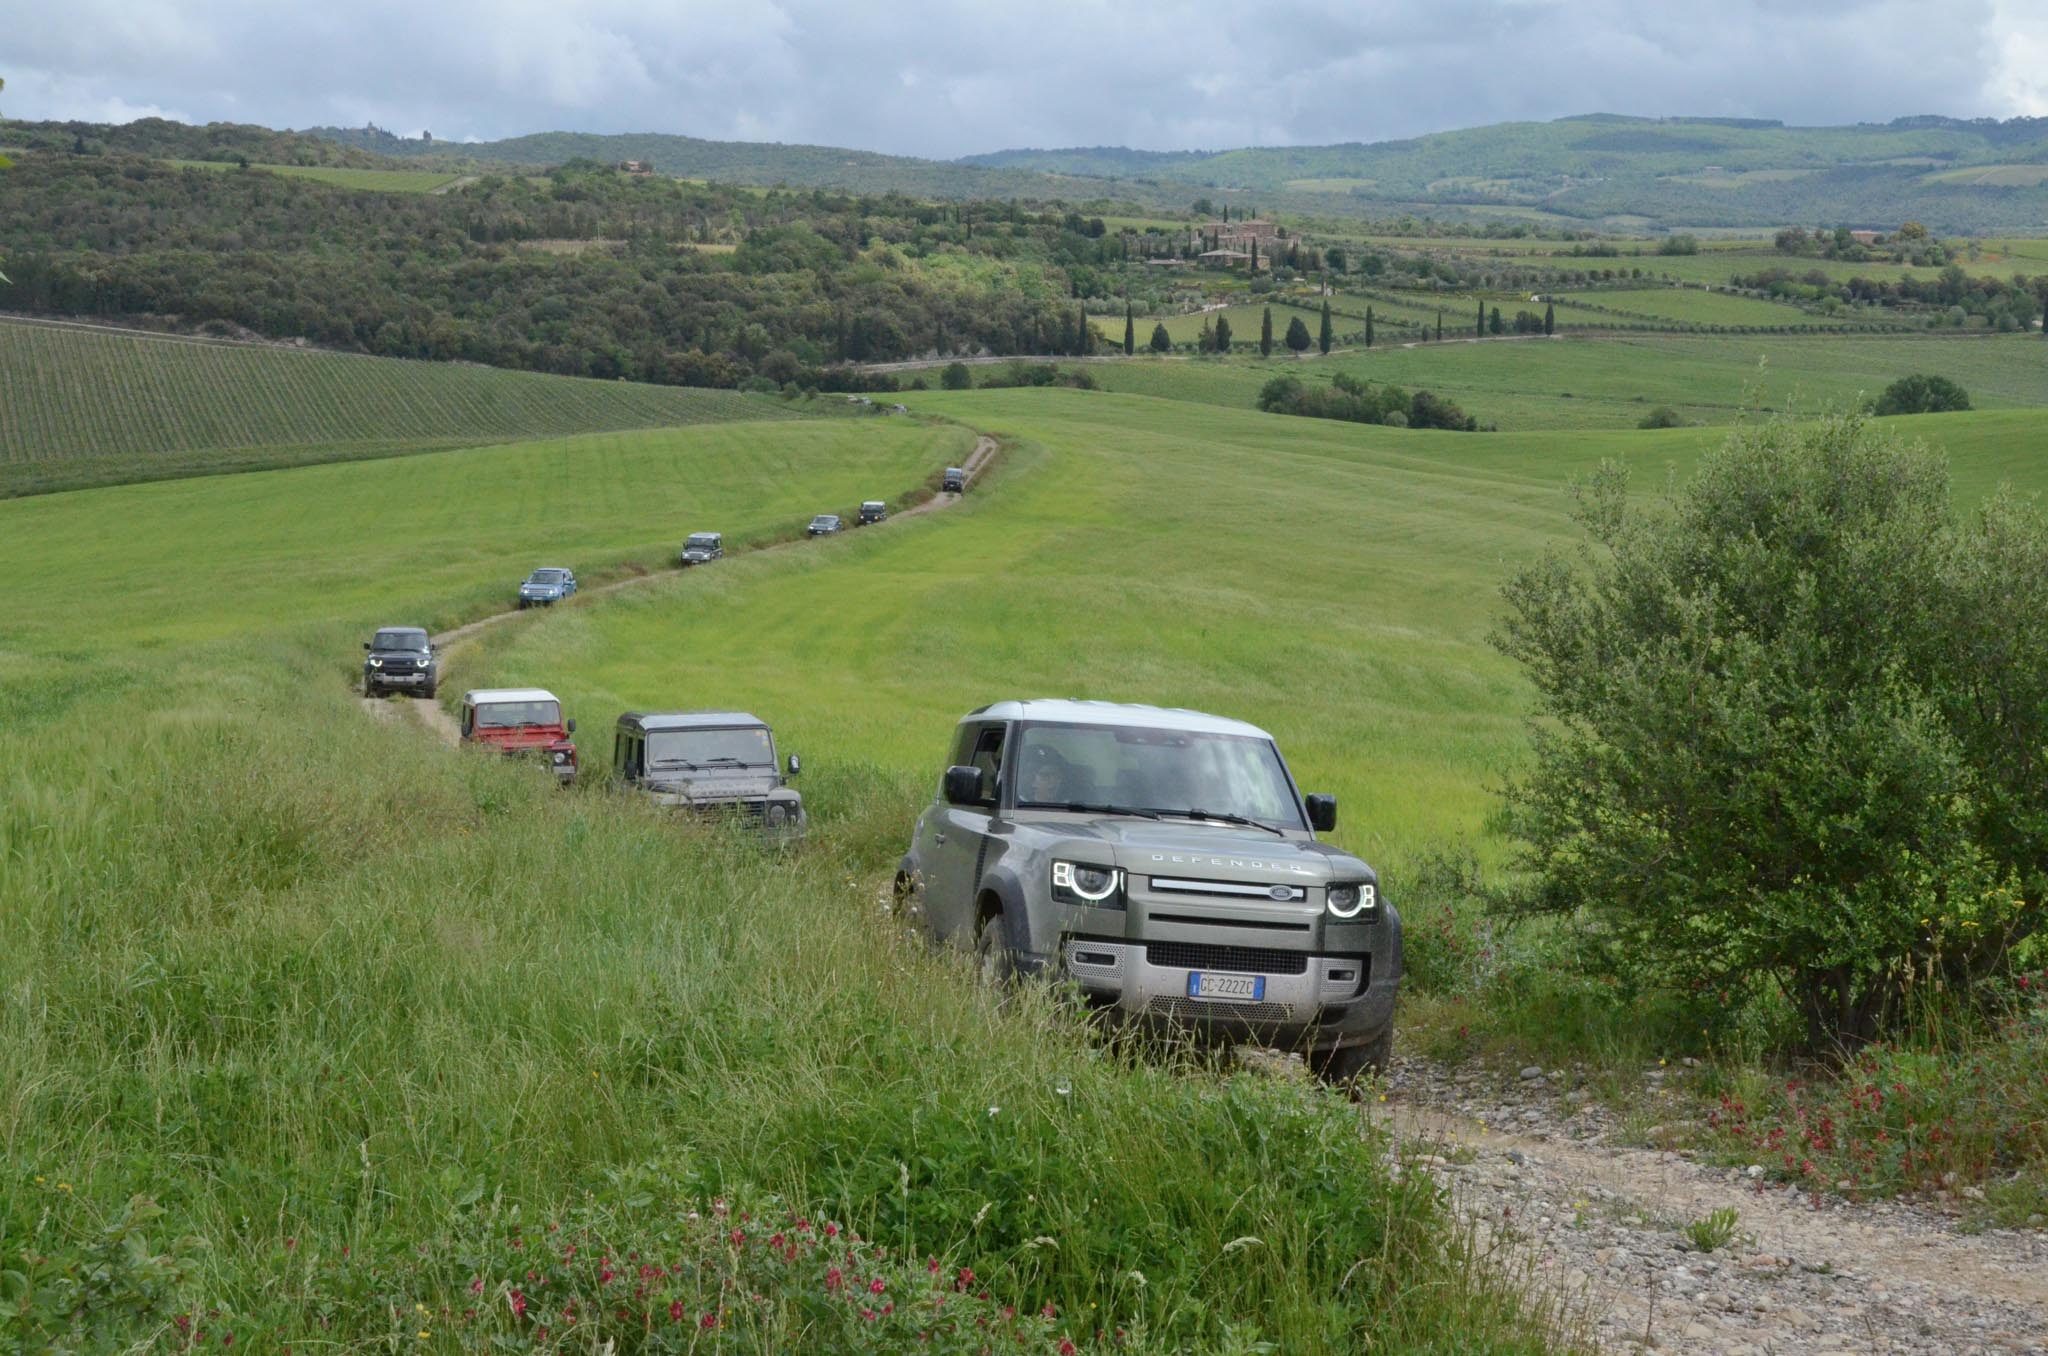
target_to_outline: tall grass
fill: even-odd
[[[1053,996],[1029,991],[1006,1002],[901,933],[861,859],[907,817],[900,792],[846,770],[829,790],[835,821],[796,855],[668,821],[594,786],[560,794],[527,767],[443,750],[405,723],[366,720],[324,659],[352,636],[322,628],[266,644],[252,675],[223,687],[215,677],[236,655],[200,648],[152,665],[146,704],[119,693],[0,745],[0,899],[10,943],[0,950],[0,1261],[41,1299],[0,1313],[0,1330],[31,1345],[49,1330],[143,1341],[176,1319],[265,1341],[383,1347],[422,1305],[427,1342],[460,1348],[485,1270],[499,1306],[508,1238],[563,1223],[615,1255],[675,1248],[686,1214],[720,1196],[836,1221],[905,1258],[973,1269],[993,1304],[1055,1309],[1045,1342],[1125,1329],[1131,1350],[1213,1349],[1257,1337],[1287,1350],[1539,1351],[1545,1335],[1517,1320],[1521,1300],[1467,1257],[1427,1184],[1388,1175],[1383,1137],[1318,1088],[1108,1053]],[[761,1349],[795,1350],[833,1330],[795,1295],[759,1317]],[[110,1271],[99,1250],[139,1196],[164,1212]],[[625,1346],[663,1347],[601,1306],[586,1319]],[[508,1317],[493,1306],[487,1322],[522,1345],[562,1343]]]

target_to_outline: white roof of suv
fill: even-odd
[[[1019,720],[1091,725],[1127,725],[1272,739],[1266,731],[1244,722],[1185,709],[1100,701],[1065,699],[1027,699],[996,702],[968,714],[961,720]]]
[[[530,702],[545,701],[559,704],[559,700],[552,692],[537,688],[508,688],[504,689],[479,689],[466,692],[463,699],[465,704],[478,705],[497,703]]]

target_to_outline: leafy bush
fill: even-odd
[[[1624,470],[1610,465],[1575,492],[1587,542],[1576,561],[1555,553],[1509,580],[1499,647],[1524,664],[1538,692],[1534,769],[1510,782],[1503,810],[1528,876],[1509,906],[1583,917],[1592,955],[1635,981],[1739,997],[1774,984],[1800,1013],[1811,1047],[1863,1043],[1897,1026],[1916,982],[1966,995],[2042,925],[2048,882],[2048,800],[2039,760],[2048,743],[2048,529],[2032,508],[2001,494],[1965,524],[1952,511],[1945,462],[1848,416],[1802,425],[1776,423],[1736,433],[1661,510],[1631,503]]]
[[[1963,411],[1971,408],[1967,392],[1956,383],[1944,377],[1922,374],[1913,374],[1894,381],[1874,402],[1872,412],[1878,416]]]
[[[1675,234],[1667,237],[1659,243],[1657,254],[1665,256],[1680,256],[1695,255],[1700,252],[1700,245],[1697,238],[1689,234]]]
[[[973,384],[971,372],[965,363],[957,361],[947,364],[942,370],[940,379],[942,388],[946,390],[962,390],[970,388]]]
[[[1336,373],[1329,387],[1310,386],[1291,374],[1272,378],[1261,389],[1257,402],[1260,409],[1270,412],[1384,425],[1476,431],[1477,422],[1449,400],[1423,389],[1412,394],[1392,384],[1377,386],[1343,372]]]
[[[1677,411],[1667,406],[1658,406],[1651,411],[1639,422],[1638,427],[1646,430],[1676,428],[1684,425],[1684,421]]]

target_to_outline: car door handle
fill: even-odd
[[[947,840],[947,836],[943,833],[938,833],[934,835],[936,844],[944,844]]]

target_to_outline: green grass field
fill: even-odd
[[[357,169],[337,167],[270,164],[251,164],[250,170],[306,179],[345,188],[374,191],[412,193],[427,192],[455,182],[460,176],[451,172],[431,171]],[[212,161],[173,160],[168,162],[181,167],[225,172],[239,169],[238,165]]]
[[[740,698],[781,722],[819,812],[811,844],[788,858],[660,820],[592,785],[561,795],[524,767],[444,750],[386,703],[372,720],[348,686],[367,626],[489,610],[527,565],[557,559],[593,573],[712,525],[743,539],[865,494],[899,495],[963,452],[967,431],[900,420],[743,424],[619,434],[38,497],[0,504],[0,566],[38,586],[0,654],[1,990],[0,1079],[0,1247],[37,1302],[63,1308],[62,1276],[99,1268],[102,1304],[75,1347],[127,1346],[181,1311],[257,1350],[301,1344],[459,1352],[534,1336],[507,1303],[513,1290],[544,1294],[557,1329],[577,1305],[612,1312],[599,1257],[707,1258],[655,1283],[654,1320],[710,1312],[747,1351],[913,1345],[921,1310],[873,1329],[810,1298],[825,1265],[750,1280],[764,1301],[730,1308],[712,1262],[732,1250],[686,1220],[718,1198],[751,1215],[851,1224],[901,1260],[861,1264],[908,1307],[928,1271],[971,1267],[996,1304],[1054,1311],[1020,1352],[1121,1325],[1128,1353],[1215,1350],[1261,1338],[1291,1352],[1352,1351],[1366,1335],[1417,1352],[1532,1353],[1552,1346],[1548,1311],[1465,1251],[1423,1178],[1390,1179],[1381,1136],[1325,1092],[1166,1058],[1108,1059],[1063,1010],[1035,996],[1001,1006],[960,963],[903,941],[875,895],[959,703],[1002,662],[964,622],[998,595],[1013,614],[1011,681],[1045,681],[1087,649],[1053,633],[1073,620],[1017,558],[1102,521],[1058,486],[1069,461],[1113,504],[1151,474],[1132,456],[1075,458],[1058,440],[1077,413],[1152,402],[1064,403],[1037,395],[950,406],[1028,439],[965,507],[791,551],[735,558],[693,577],[521,619],[460,663],[451,690],[541,656],[577,707],[586,749],[607,745],[598,680],[690,705]],[[1199,640],[1154,620],[1126,660],[1163,680]],[[1303,677],[1215,630],[1227,676]],[[157,1202],[150,1248],[129,1249],[119,1225],[137,1195]],[[1294,598],[1313,563],[1268,553],[1272,585]],[[1316,476],[1350,459],[1341,439],[1292,460]],[[1106,563],[1131,562],[1148,534],[1100,533]],[[706,598],[726,601],[701,635],[676,625]],[[1175,511],[1150,537],[1206,522]],[[600,652],[623,621],[615,678]],[[855,704],[847,676],[878,684]]]
[[[1256,343],[1259,337],[1265,303],[1247,303],[1227,306],[1211,312],[1135,318],[1135,340],[1141,350],[1145,347],[1155,325],[1163,324],[1175,344],[1191,344],[1198,340],[1203,321],[1226,317],[1231,325],[1234,344]],[[1314,336],[1320,323],[1320,315],[1317,309],[1274,303],[1272,307],[1276,347],[1282,344],[1289,320],[1299,314]],[[1123,336],[1122,315],[1092,317],[1092,322],[1105,339],[1120,346]]]
[[[1850,404],[1874,395],[1897,377],[1917,371],[1946,375],[1965,384],[1978,408],[2048,405],[2048,341],[2016,335],[1993,338],[1780,336],[1495,340],[1403,347],[1397,342],[1299,363],[1291,359],[1105,362],[1088,366],[1091,375],[1104,389],[1243,408],[1252,408],[1261,385],[1284,370],[1312,381],[1333,370],[1449,395],[1470,413],[1505,430],[1632,428],[1654,406],[1670,405],[1696,424],[1726,423],[1754,407],[1776,412]]]
[[[781,417],[800,411],[783,402],[733,393],[559,377],[456,364],[436,364],[276,347],[202,342],[34,322],[0,320],[0,494],[19,494],[122,481],[399,453],[577,433]]]
[[[1604,289],[1559,293],[1560,297],[1636,316],[1645,316],[1687,324],[1764,327],[1820,324],[1821,318],[1788,304],[1693,288],[1660,287],[1632,289]],[[1572,321],[1596,325],[1604,318],[1599,311],[1574,311]]]

